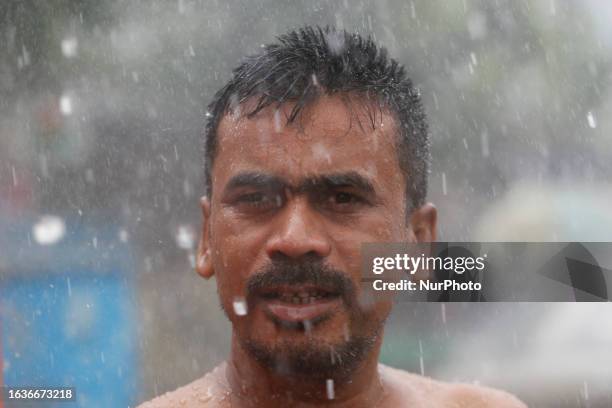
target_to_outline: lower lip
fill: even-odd
[[[338,298],[333,298],[331,299],[319,300],[306,304],[293,304],[276,300],[270,301],[266,301],[265,307],[271,315],[280,320],[288,322],[300,322],[313,320],[327,314],[329,314],[340,305],[341,300]]]

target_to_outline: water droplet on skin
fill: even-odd
[[[241,316],[245,316],[248,312],[248,310],[246,302],[244,298],[240,297],[235,297],[233,303],[233,308],[236,315]]]
[[[326,382],[326,394],[328,399],[331,400],[335,398],[334,387],[334,380],[332,379],[327,379]]]
[[[345,324],[343,327],[344,340],[348,342],[350,339],[350,333],[349,329],[348,324]]]
[[[66,232],[65,224],[62,218],[50,215],[45,215],[33,226],[32,230],[35,241],[41,245],[51,245],[56,243],[62,239]]]
[[[212,395],[199,395],[198,400],[198,401],[203,402],[209,402],[212,397]]]
[[[331,164],[332,161],[331,156],[328,150],[323,144],[319,143],[315,143],[312,147],[312,152],[316,159],[321,160],[323,160],[327,162],[327,164]]]

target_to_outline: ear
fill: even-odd
[[[417,242],[434,242],[437,238],[437,208],[431,203],[427,203],[412,212],[410,219],[410,225]]]
[[[214,275],[214,271],[211,254],[210,245],[210,200],[205,196],[200,199],[200,203],[202,210],[203,219],[201,235],[197,250],[196,269],[197,273],[206,279],[210,278]]]

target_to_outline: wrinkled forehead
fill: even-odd
[[[287,102],[279,107],[269,106],[249,118],[247,113],[252,111],[254,101],[248,101],[230,110],[220,121],[217,132],[217,152],[213,169],[213,182],[227,172],[256,169],[295,178],[319,173],[343,171],[363,171],[376,178],[382,172],[384,177],[400,177],[396,149],[396,130],[395,121],[391,113],[374,103],[365,102],[358,99],[324,95],[305,106],[295,120],[287,123],[295,104]]]

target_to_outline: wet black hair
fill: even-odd
[[[294,121],[304,107],[322,93],[330,95],[338,94],[342,96],[357,95],[372,103],[366,103],[371,124],[375,127],[375,114],[385,109],[395,117],[398,133],[397,148],[399,165],[406,178],[406,206],[408,213],[424,203],[427,191],[427,178],[430,160],[428,130],[426,119],[419,93],[406,75],[403,67],[395,60],[388,57],[386,49],[376,45],[371,36],[365,38],[357,34],[329,27],[324,28],[307,26],[278,37],[276,42],[263,46],[260,53],[247,57],[233,72],[232,78],[216,93],[208,108],[207,121],[204,132],[206,194],[210,197],[212,193],[212,170],[217,144],[217,128],[223,116],[248,100],[254,100],[253,108],[243,114],[250,118],[266,107],[273,105],[279,106],[288,101],[295,103],[287,119],[288,123]]]

